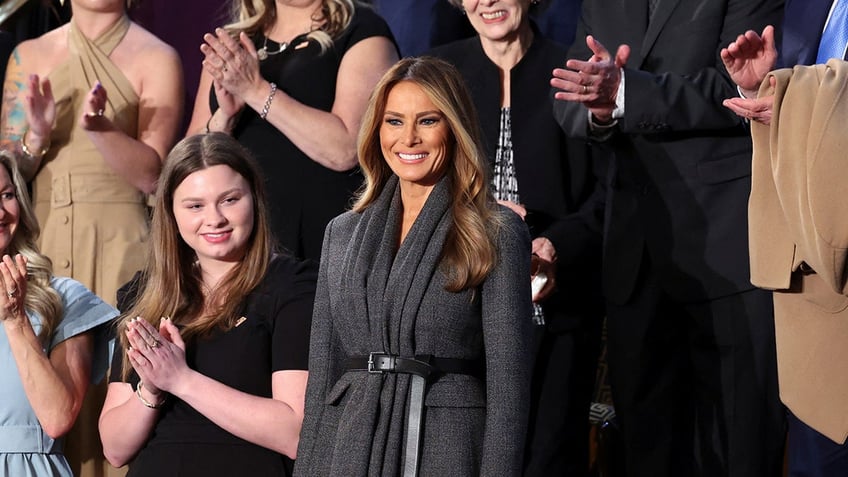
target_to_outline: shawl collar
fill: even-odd
[[[450,179],[446,177],[440,180],[430,194],[421,212],[401,245],[397,246],[402,208],[398,179],[393,175],[376,201],[364,211],[352,234],[342,269],[341,293],[349,302],[343,305],[353,313],[351,328],[366,332],[356,345],[361,348],[348,350],[355,355],[366,355],[370,352],[383,352],[409,357],[416,355],[415,323],[422,300],[439,265],[442,249],[452,222],[450,210]],[[347,406],[355,406],[358,410],[346,410],[346,415],[352,418],[337,432],[335,456],[370,456],[370,461],[338,458],[332,464],[331,475],[399,475],[402,458],[399,448],[387,444],[391,437],[403,435],[409,375],[371,374],[357,372],[355,379],[364,380],[363,395],[349,401]],[[362,438],[362,429],[374,429],[372,439]]]

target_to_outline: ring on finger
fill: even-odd
[[[585,85],[583,85],[582,92],[584,94],[586,94],[588,90],[587,86]]]
[[[7,296],[8,298],[12,298],[16,296],[17,292],[17,288],[7,291]]]

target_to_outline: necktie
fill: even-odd
[[[835,5],[821,38],[816,63],[821,64],[826,63],[828,59],[833,58],[844,59],[846,48],[848,44],[848,0],[835,0]]]

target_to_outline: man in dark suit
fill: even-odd
[[[845,59],[848,48],[848,0],[786,0],[783,36],[778,54],[773,28],[767,27],[760,36],[754,31],[747,31],[720,53],[723,61],[743,96],[729,99],[724,104],[739,115],[768,124],[771,120],[774,97],[770,95],[758,96],[758,89],[766,74],[775,67],[791,67],[795,65],[811,65],[825,62],[831,58]],[[848,441],[827,437],[820,432],[825,422],[839,421],[838,416],[844,415],[844,406],[839,409],[816,409],[816,420],[802,421],[793,413],[808,414],[814,404],[789,386],[783,397],[790,403],[788,450],[790,475],[806,475],[820,477],[848,476]],[[781,379],[797,380],[790,365],[781,371]],[[800,317],[808,320],[808,326],[816,326],[816,317]],[[810,275],[811,270],[796,270],[796,274]],[[844,372],[838,362],[834,362],[835,372]],[[799,381],[805,388],[810,389],[809,382]]]
[[[607,190],[603,278],[608,310],[608,358],[613,397],[625,441],[626,467],[629,476],[771,476],[780,474],[784,430],[783,411],[777,393],[771,294],[754,288],[749,280],[746,203],[750,191],[751,145],[746,123],[722,106],[722,100],[737,92],[719,58],[719,49],[748,29],[760,29],[781,19],[783,0],[598,0],[585,2],[577,38],[587,38],[570,49],[567,69],[556,69],[551,84],[558,89],[555,110],[561,125],[570,135],[602,141],[613,158],[606,184]],[[614,57],[602,45],[621,45]]]

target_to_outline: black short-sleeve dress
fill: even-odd
[[[260,165],[266,182],[272,232],[280,245],[296,256],[319,260],[324,230],[331,219],[345,211],[350,205],[352,194],[362,185],[362,177],[357,168],[343,172],[333,171],[312,160],[271,124],[261,119],[256,111],[250,108],[244,108],[233,131],[233,136],[253,153]],[[331,48],[322,53],[316,41],[305,42],[306,34],[292,40],[287,48],[278,53],[280,45],[271,41],[266,44],[270,55],[260,63],[261,74],[267,81],[276,83],[279,89],[304,105],[328,112],[332,109],[336,93],[336,80],[342,59],[348,50],[362,40],[373,37],[386,37],[394,42],[391,32],[386,22],[368,7],[357,4],[349,26],[333,43]],[[210,92],[210,109],[214,112],[218,107],[213,88]],[[260,35],[253,40],[258,50],[265,42],[265,37]],[[316,127],[313,133],[319,137],[324,133]]]
[[[257,396],[272,397],[271,374],[279,370],[307,370],[309,336],[317,270],[311,261],[298,261],[288,256],[276,256],[272,261],[264,280],[244,301],[242,316],[246,319],[232,329],[187,342],[186,358],[189,366],[203,374],[231,387]],[[248,442],[225,431],[184,402],[171,396],[161,411],[160,417],[148,441],[129,465],[129,476],[185,477],[234,476],[284,476],[290,474],[291,462],[281,454]],[[122,349],[117,347],[113,358],[110,382],[121,382]],[[127,310],[135,298],[135,277],[126,287],[119,308]],[[135,387],[139,377],[132,373],[128,380]]]

